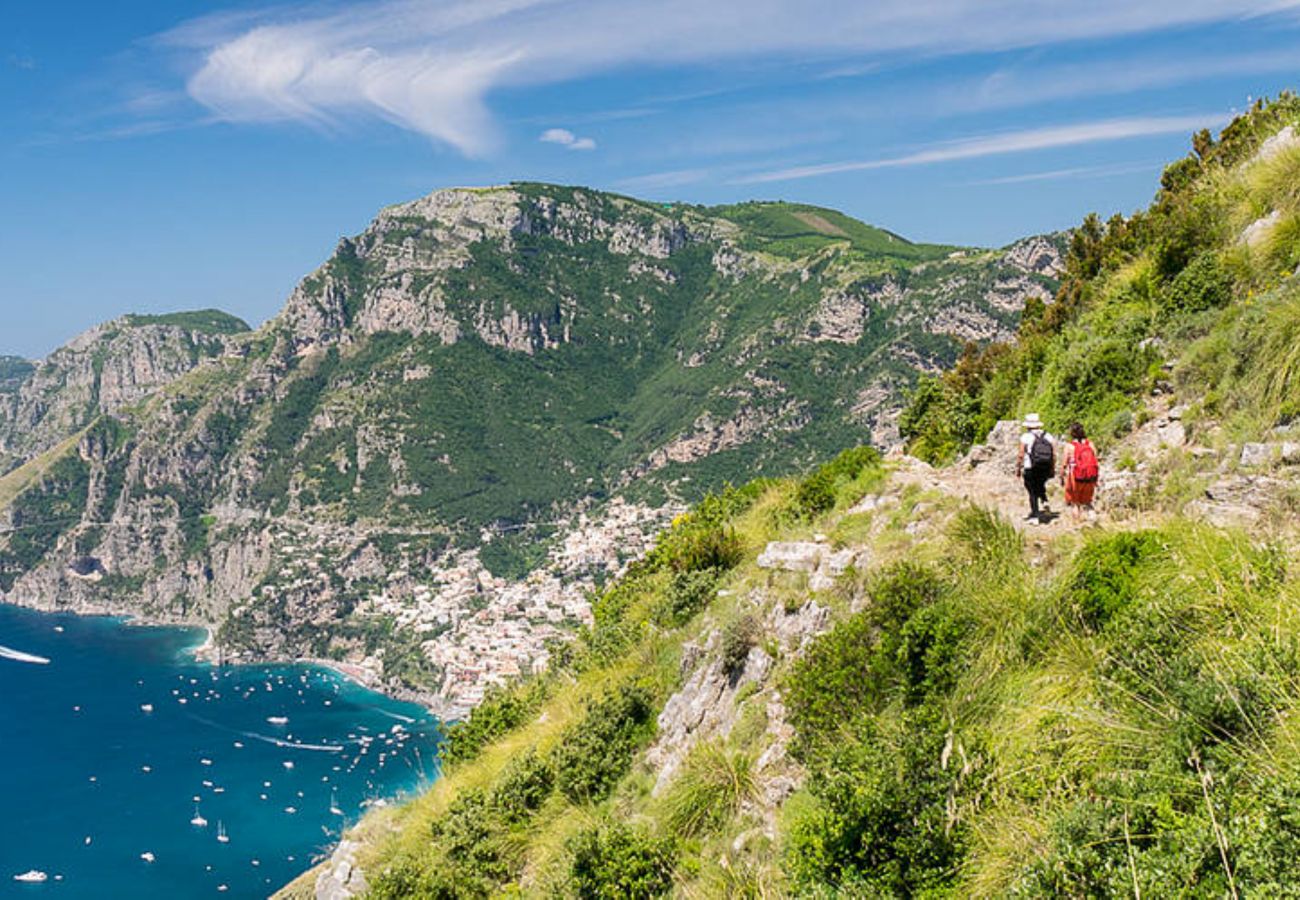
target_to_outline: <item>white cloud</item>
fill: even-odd
[[[992,186],[1057,180],[1074,179],[1103,178],[1130,174],[1159,172],[1164,164],[1157,162],[1148,163],[1127,163],[1112,165],[1075,167],[1027,173],[970,181],[970,185]]]
[[[561,128],[549,128],[538,137],[541,142],[552,143],[563,146],[570,150],[581,151],[587,151],[596,149],[596,142],[591,137],[579,137],[567,129]]]
[[[945,142],[905,155],[866,160],[845,161],[785,168],[742,176],[733,180],[733,185],[797,180],[850,172],[915,166],[1064,147],[1194,131],[1203,127],[1223,124],[1227,117],[1218,113],[1190,116],[1140,117],[1111,119],[980,136]]]
[[[190,96],[222,119],[245,122],[296,121],[328,126],[342,118],[360,115],[378,117],[474,156],[489,152],[499,139],[486,100],[493,90],[556,83],[635,65],[669,66],[753,59],[816,58],[865,66],[882,57],[994,51],[1237,19],[1262,14],[1258,0],[1092,0],[1088,3],[1044,4],[1035,0],[731,0],[485,0],[347,0],[322,12],[307,6],[285,6],[257,12],[223,13],[187,22],[156,42],[197,56],[187,86]],[[1262,9],[1266,14],[1293,13],[1300,0],[1281,0]]]
[[[543,142],[554,143],[564,145],[570,145],[576,140],[576,136],[570,131],[562,128],[550,128],[542,133],[539,140]]]

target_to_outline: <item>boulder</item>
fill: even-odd
[[[757,565],[761,568],[797,572],[812,572],[817,568],[826,549],[825,545],[814,542],[770,542],[758,558]]]
[[[1239,459],[1240,465],[1247,468],[1259,468],[1267,465],[1272,461],[1273,453],[1273,447],[1265,443],[1247,443],[1242,446]]]

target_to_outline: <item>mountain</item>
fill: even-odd
[[[1300,490],[1300,103],[1291,94],[1254,106],[1217,135],[1196,134],[1192,154],[1168,166],[1150,208],[1103,222],[1089,216],[1074,233],[1055,302],[1027,309],[1014,340],[965,353],[953,368],[920,384],[902,420],[912,454],[852,448],[800,477],[760,479],[709,496],[659,534],[652,550],[599,593],[590,626],[555,656],[550,670],[494,691],[448,735],[442,776],[427,794],[399,808],[373,812],[347,834],[329,859],[282,891],[283,898],[556,896],[563,897],[943,897],[1294,896],[1299,872],[1300,573],[1296,499]],[[1014,462],[1021,418],[1035,411],[1058,433],[1077,420],[1087,426],[1102,456],[1098,510],[1029,525]]]
[[[152,394],[155,390],[196,367],[202,361],[226,352],[232,337],[248,331],[247,323],[215,309],[170,315],[128,315],[90,329],[36,364],[13,356],[0,358],[0,476],[58,444],[103,415],[112,415]]]
[[[215,313],[121,320],[94,330],[32,369],[10,401],[6,447],[17,467],[0,481],[9,528],[0,535],[0,589],[11,603],[139,613],[151,619],[219,624],[218,642],[236,658],[319,657],[360,662],[379,675],[473,704],[487,681],[546,664],[548,642],[590,617],[583,592],[639,552],[661,524],[707,490],[752,473],[780,474],[816,464],[847,445],[897,441],[895,416],[918,371],[939,371],[967,344],[1012,336],[1026,301],[1051,299],[1062,237],[1032,238],[996,252],[918,244],[829,210],[777,202],[714,208],[655,204],[579,188],[516,183],[500,188],[447,190],[386,209],[298,285],[279,314],[254,333]],[[519,631],[517,651],[484,666],[473,655],[480,613]]]

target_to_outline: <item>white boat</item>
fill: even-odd
[[[217,841],[223,843],[229,843],[229,837],[224,828],[224,826],[219,819],[218,826]]]
[[[153,863],[156,858],[154,854],[149,851],[144,851],[140,856],[141,859],[147,863]]]
[[[194,816],[190,821],[191,824],[197,827],[206,827],[208,823],[206,819],[201,814],[197,803],[196,802]]]
[[[329,810],[331,814],[340,816],[344,815],[343,810],[337,806],[336,790],[331,790],[331,800]]]
[[[26,872],[12,876],[15,881],[30,883],[41,883],[46,881],[48,876],[45,872],[33,869]]]
[[[271,716],[266,719],[267,722],[273,725],[280,726],[286,725],[290,719],[284,716]]]
[[[152,713],[154,709],[152,704],[145,703],[140,706],[141,710],[146,713]]]

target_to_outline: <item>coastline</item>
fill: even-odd
[[[418,705],[442,722],[451,722],[464,717],[465,711],[453,708],[439,695],[406,686],[387,683],[379,672],[356,663],[315,657],[278,658],[268,657],[246,657],[242,654],[234,659],[222,659],[222,651],[216,640],[216,629],[211,624],[180,617],[157,616],[111,608],[108,604],[81,603],[77,606],[20,602],[0,593],[0,603],[18,608],[49,614],[69,614],[81,617],[96,617],[116,619],[130,627],[152,627],[200,629],[203,633],[202,640],[185,648],[183,652],[198,662],[210,665],[256,665],[297,664],[327,669],[353,684],[389,698]]]

